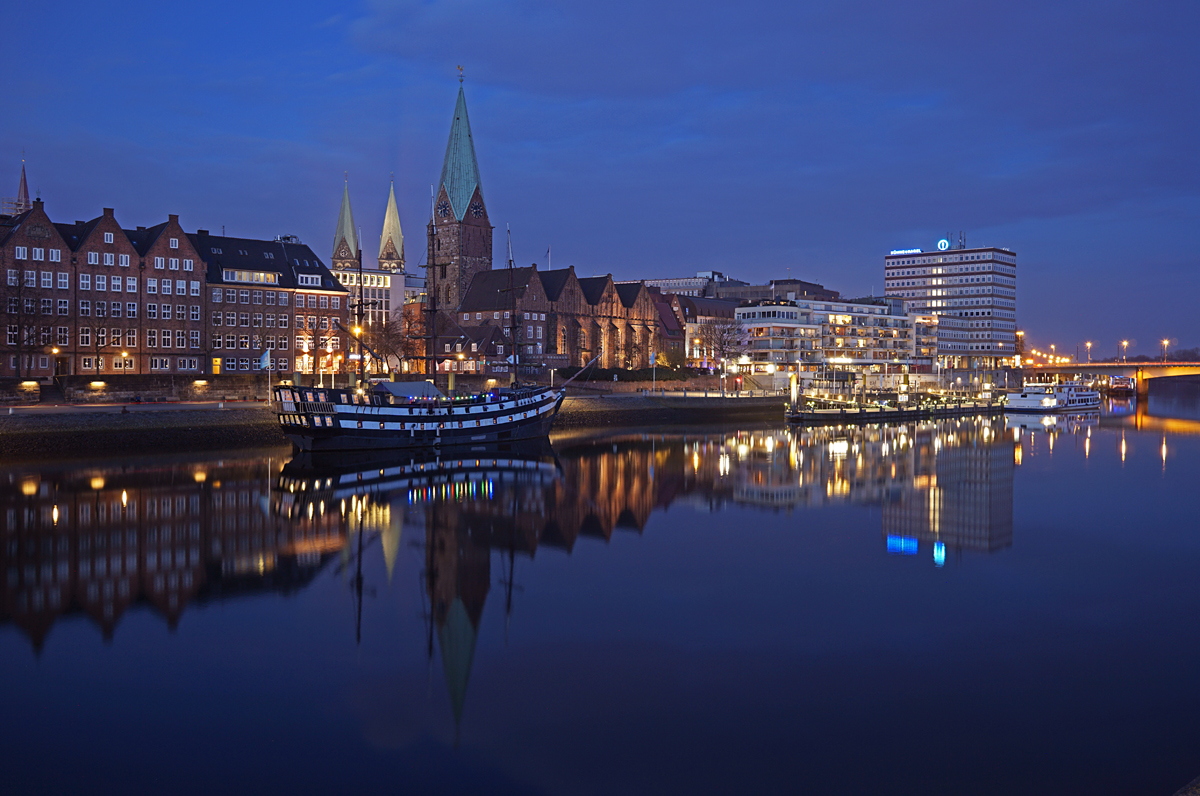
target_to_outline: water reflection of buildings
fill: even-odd
[[[681,436],[629,435],[563,444],[558,452],[489,452],[466,458],[407,462],[399,465],[312,469],[297,464],[285,467],[274,505],[281,516],[296,518],[328,514],[357,517],[365,534],[380,533],[390,572],[402,525],[406,539],[418,540],[424,551],[423,586],[428,603],[426,644],[429,657],[440,655],[452,712],[457,723],[461,718],[484,609],[494,587],[500,586],[506,620],[511,613],[518,560],[532,560],[541,547],[571,552],[581,537],[608,541],[620,529],[641,533],[653,512],[681,503],[716,512],[729,504],[776,511],[850,501],[882,507],[884,535],[932,545],[937,549],[993,551],[1010,545],[1012,537],[1012,491],[1015,445],[1000,420],[943,422],[901,427],[762,431]]]
[[[39,650],[54,623],[61,615],[87,615],[109,639],[124,613],[136,605],[154,609],[173,629],[187,605],[251,591],[290,591],[307,585],[330,553],[343,546],[344,530],[324,516],[280,526],[264,511],[272,479],[268,460],[153,465],[137,469],[109,466],[43,471],[11,469],[0,481],[0,619],[16,623]]]
[[[885,427],[830,427],[745,433],[684,441],[697,490],[691,497],[715,506],[725,501],[777,510],[789,510],[848,501],[882,507],[884,536],[906,539],[899,547],[907,553],[917,541],[935,543],[950,549],[993,551],[1012,544],[1012,489],[1015,454],[1014,441],[1006,435],[1002,420],[980,419]]]
[[[453,714],[461,718],[484,608],[494,588],[501,588],[505,616],[511,614],[519,560],[533,560],[541,548],[571,552],[583,537],[608,542],[620,529],[640,534],[655,511],[679,504],[716,512],[730,505],[777,512],[848,502],[881,507],[884,537],[948,549],[992,551],[1011,544],[1013,466],[1021,448],[997,421],[953,421],[885,428],[801,429],[666,436],[638,434],[568,442],[559,451],[491,452],[488,457],[373,463],[357,460],[335,469],[251,459],[128,468],[118,466],[44,472],[14,470],[0,485],[2,616],[27,632],[38,649],[59,615],[85,614],[109,636],[130,607],[147,605],[174,627],[186,606],[237,593],[303,589],[332,557],[353,568],[361,612],[363,539],[378,539],[390,578],[402,537],[423,547],[422,588],[428,602],[426,644],[429,656],[440,655]]]

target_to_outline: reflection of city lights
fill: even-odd
[[[57,505],[53,506],[52,514],[53,524],[57,526],[59,518],[59,509]]]
[[[1124,463],[1126,458],[1126,441],[1123,432],[1122,435],[1120,449],[1121,462]]]
[[[37,494],[38,488],[38,481],[30,479],[22,482],[21,489],[22,494],[26,496],[33,496]]]
[[[121,502],[122,508],[126,508],[128,500],[127,492],[124,489],[121,494]]]
[[[933,556],[935,565],[940,567],[944,566],[945,560],[945,546],[943,542],[939,541],[934,544]]]

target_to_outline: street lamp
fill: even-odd
[[[1121,343],[1122,352],[1121,350],[1122,357],[1122,361],[1127,361],[1127,354],[1128,340],[1122,340]]]
[[[1092,346],[1092,343],[1089,341],[1085,343],[1087,351],[1087,361],[1090,365],[1091,360],[1090,358],[1090,354]]]
[[[1166,358],[1167,348],[1169,344],[1169,340],[1164,338],[1161,342],[1162,346],[1162,360],[1165,365]]]

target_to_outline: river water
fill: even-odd
[[[4,467],[1,471],[0,758],[7,793],[302,793],[384,789],[407,793],[600,794],[728,793],[901,794],[1170,794],[1200,773],[1200,534],[1194,490],[1200,470],[1200,399],[1189,390],[1157,392],[1148,406],[1113,405],[1101,417],[947,422],[870,429],[696,428],[555,436],[552,449],[481,451],[463,460],[291,462],[288,450]]]

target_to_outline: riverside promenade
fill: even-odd
[[[289,444],[278,426],[274,409],[261,401],[199,401],[114,404],[35,404],[0,408],[0,456],[24,459],[44,459],[281,446]],[[563,429],[783,421],[784,397],[748,393],[704,396],[695,392],[644,392],[594,396],[567,396],[553,427]]]

